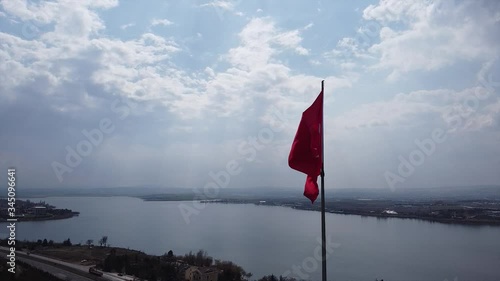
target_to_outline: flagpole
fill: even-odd
[[[322,281],[327,281],[326,257],[326,238],[325,215],[325,203],[324,180],[325,175],[324,170],[324,119],[324,114],[322,108],[322,114],[323,114],[322,118],[321,131],[322,156],[321,177],[321,221],[322,243]],[[321,85],[321,91],[323,94],[323,100],[324,98],[324,80],[322,80]],[[324,109],[324,107],[322,101],[322,105]]]

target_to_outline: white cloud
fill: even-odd
[[[282,31],[277,28],[276,27],[274,22],[268,18],[256,18],[251,20],[239,34],[242,44],[243,45],[230,50],[227,59],[234,65],[246,68],[250,68],[266,64],[270,61],[271,57],[279,52],[281,48],[294,50],[297,53],[301,55],[307,55],[309,51],[301,46],[302,39],[298,30]],[[282,47],[279,49],[273,47],[275,46]],[[252,60],[246,59],[251,56]]]
[[[323,64],[318,60],[309,60],[310,64],[317,66]]]
[[[225,13],[229,13],[228,12],[240,17],[244,16],[244,13],[236,10],[236,7],[240,4],[242,0],[217,0],[209,2],[199,5],[200,8],[210,7],[214,9],[219,17],[222,19]]]
[[[498,58],[498,38],[492,35],[500,32],[500,28],[496,22],[495,17],[500,4],[492,1],[417,1],[409,1],[381,0],[378,4],[368,6],[363,12],[363,18],[368,21],[358,31],[355,37],[347,37],[339,41],[336,49],[326,54],[328,57],[334,55],[343,57],[346,63],[361,59],[360,64],[368,65],[371,69],[387,70],[391,71],[388,80],[396,80],[403,74],[414,71],[434,71],[461,61],[484,61]]]
[[[92,81],[101,85],[111,91],[115,91],[125,96],[146,100],[159,98],[158,91],[151,91],[152,89],[169,83],[170,78],[161,79],[162,71],[175,73],[177,70],[154,66],[157,64],[165,61],[170,58],[172,54],[180,50],[177,46],[175,42],[169,41],[151,33],[142,34],[141,39],[126,41],[113,40],[104,38],[91,40],[92,49],[99,53],[101,68],[92,74]],[[145,92],[137,97],[137,92]],[[154,82],[154,85],[146,85]]]
[[[169,59],[173,53],[180,51],[178,45],[174,42],[150,33],[143,34],[139,39],[126,41],[99,36],[99,31],[106,27],[93,9],[112,7],[113,1],[94,3],[90,1],[83,1],[79,5],[65,3],[45,3],[46,10],[57,11],[66,11],[49,19],[55,25],[53,30],[37,35],[38,40],[26,40],[22,38],[4,33],[0,33],[3,45],[0,51],[0,55],[3,59],[0,76],[2,83],[0,96],[12,100],[16,99],[16,88],[25,86],[37,81],[44,81],[44,95],[56,97],[65,97],[53,105],[58,111],[67,111],[67,106],[61,103],[68,101],[62,85],[75,85],[75,91],[82,86],[78,81],[82,76],[78,74],[83,72],[86,80],[95,83],[111,93],[132,97],[148,88],[140,85],[153,77],[158,77],[162,74],[175,71],[168,68],[159,68],[154,65]],[[26,19],[39,18],[41,23],[45,19],[37,15],[36,12],[40,12],[27,4],[14,7],[6,7],[12,16],[19,16]],[[80,105],[92,107],[94,102],[87,96],[86,101]],[[144,99],[157,96],[156,92],[148,96],[137,97]],[[168,84],[169,79],[163,79],[164,83]]]
[[[155,19],[151,20],[151,25],[154,26],[162,25],[164,26],[168,26],[173,24],[174,23],[167,19]]]
[[[114,38],[100,37],[90,38],[86,36],[73,40],[62,36],[65,32],[60,30],[40,35],[41,41],[25,41],[12,36],[5,38],[12,41],[13,47],[9,50],[15,57],[15,63],[32,54],[38,65],[47,67],[37,69],[37,74],[46,73],[54,85],[65,80],[69,81],[73,79],[72,74],[78,68],[55,72],[48,67],[61,58],[71,59],[91,55],[89,62],[95,63],[95,67],[89,75],[91,82],[97,85],[110,94],[121,96],[137,101],[149,102],[156,106],[162,105],[179,118],[184,119],[203,118],[207,116],[232,116],[240,113],[254,103],[253,98],[258,96],[271,103],[275,97],[270,98],[268,94],[277,95],[285,91],[295,94],[307,89],[315,77],[309,77],[310,81],[305,82],[301,76],[292,76],[288,67],[276,60],[275,56],[288,49],[300,54],[307,54],[307,50],[300,46],[301,39],[299,30],[279,30],[270,19],[253,19],[240,32],[241,45],[229,50],[225,57],[232,66],[221,72],[217,72],[210,68],[205,69],[205,75],[200,75],[203,71],[188,74],[171,63],[172,56],[181,51],[177,43],[151,33],[145,33],[140,38],[124,41]],[[26,72],[17,79],[20,84],[23,76],[29,79],[34,64],[18,64],[19,68],[10,68]],[[51,38],[61,38],[62,45],[49,47],[46,43]],[[301,86],[291,87],[286,85],[300,81]],[[251,61],[244,57],[252,57]],[[61,105],[56,108],[66,108]]]
[[[498,57],[498,41],[490,36],[499,32],[499,28],[492,20],[493,14],[486,2],[476,1],[466,1],[458,3],[458,7],[449,8],[448,4],[440,5],[440,1],[422,7],[422,3],[400,7],[395,14],[397,18],[386,17],[392,13],[382,13],[377,17],[373,9],[367,11],[366,15],[372,15],[374,19],[404,21],[410,21],[408,30],[397,31],[382,29],[385,33],[381,33],[382,38],[380,43],[374,45],[370,48],[370,52],[380,55],[380,62],[374,67],[392,69],[395,76],[399,73],[405,73],[416,70],[436,70],[459,61],[474,60],[486,60]],[[392,4],[387,1],[378,6],[384,8],[384,4]]]
[[[346,130],[359,129],[382,126],[387,126],[394,130],[398,129],[399,126],[412,126],[410,120],[417,120],[425,114],[439,114],[439,108],[431,103],[427,100],[422,100],[422,97],[437,96],[442,96],[445,94],[450,94],[450,92],[445,90],[440,90],[436,91],[424,91],[407,94],[399,94],[391,100],[364,104],[336,118],[333,122],[338,132],[345,132]]]
[[[219,8],[224,10],[231,11],[234,9],[234,1],[226,0],[218,0],[210,2],[200,5],[200,7],[212,7]]]
[[[215,73],[213,69],[209,67],[207,67],[206,66],[205,71],[210,77],[214,77],[215,75]]]
[[[132,27],[136,25],[136,23],[134,22],[126,24],[120,26],[121,29],[124,30],[129,29],[127,28]]]
[[[476,131],[490,128],[495,124],[495,120],[500,120],[500,112],[499,99],[494,96],[488,96],[484,94],[485,88],[479,86],[458,91],[446,89],[434,90],[424,90],[398,94],[394,97],[386,101],[381,101],[364,104],[335,118],[332,122],[337,133],[337,137],[342,138],[352,130],[361,130],[380,127],[384,127],[388,130],[396,132],[404,129],[421,127],[428,128],[443,128],[450,133]]]
[[[1,33],[10,48],[3,50],[10,59],[3,66],[9,67],[11,73],[16,72],[15,85],[6,76],[2,76],[2,87],[12,89],[27,82],[33,75],[46,77],[52,87],[47,87],[47,91],[53,88],[57,95],[64,95],[57,92],[57,86],[63,83],[75,83],[73,74],[79,71],[77,65],[58,67],[59,71],[53,69],[54,65],[60,65],[59,59],[87,58],[88,62],[93,64],[93,69],[87,74],[90,82],[101,87],[106,93],[135,100],[163,106],[171,113],[182,119],[195,119],[210,116],[231,116],[241,113],[243,109],[254,104],[253,98],[258,97],[269,103],[275,100],[275,96],[287,91],[297,95],[302,90],[309,90],[303,85],[310,85],[316,77],[308,77],[312,80],[307,82],[300,76],[292,76],[288,67],[276,60],[276,56],[287,49],[303,56],[309,52],[300,45],[302,39],[298,30],[281,30],[268,18],[251,20],[239,34],[241,45],[231,49],[223,56],[231,65],[228,69],[217,72],[211,68],[192,73],[186,73],[171,63],[172,56],[181,51],[179,45],[173,41],[151,33],[145,33],[139,38],[126,41],[108,37],[100,36],[98,31],[104,28],[104,24],[91,9],[83,7],[74,7],[74,10],[82,9],[81,15],[90,15],[79,25],[89,27],[81,29],[80,36],[67,36],[70,31],[56,27],[65,23],[67,18],[55,18],[56,29],[40,35],[40,41],[27,41],[14,36]],[[151,24],[171,24],[166,20],[153,20]],[[62,104],[54,106],[58,110],[67,111],[67,107]],[[294,87],[286,86],[290,83],[302,85]],[[52,45],[52,40],[57,40],[60,44]],[[91,101],[81,106],[91,106]],[[5,96],[12,91],[4,91]]]
[[[94,13],[90,12],[90,9],[109,9],[118,6],[118,0],[102,0],[104,1],[94,0],[78,1],[78,4],[63,1],[51,2],[31,3],[25,0],[18,0],[14,1],[2,1],[0,4],[4,11],[10,15],[18,18],[23,21],[33,21],[45,24],[53,22],[57,22],[63,19],[67,19],[72,16],[75,16],[74,11],[82,12],[85,14],[76,18],[76,20],[83,18],[91,14],[95,20]]]
[[[307,30],[314,26],[314,23],[310,22],[312,23],[307,24],[303,29],[303,30]]]
[[[326,60],[332,63],[347,66],[349,66],[349,69],[354,69],[360,66],[365,67],[365,65],[370,65],[376,58],[375,56],[367,52],[367,51],[359,42],[356,38],[348,37],[344,37],[338,41],[335,49],[328,51],[323,54]]]
[[[299,31],[297,30],[293,30],[295,31],[284,32],[286,33],[277,34],[274,40],[275,43],[284,47],[294,49],[298,54],[303,55],[307,55],[309,54],[308,50],[301,46],[299,45],[302,41],[302,39],[299,35]]]
[[[421,0],[415,1],[407,1],[385,0],[381,0],[377,5],[370,5],[363,10],[363,18],[369,20],[374,20],[386,22],[403,21],[408,22],[412,22],[416,20],[420,20],[424,19],[428,16],[429,8],[433,3],[430,1]]]

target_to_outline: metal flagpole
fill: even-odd
[[[322,111],[323,117],[322,115],[321,133],[322,155],[321,178],[321,221],[322,243],[322,281],[327,281],[326,257],[326,238],[325,215],[325,203],[324,180],[325,175],[324,170],[324,129],[323,110],[324,106],[322,101]],[[324,100],[324,80],[322,80],[321,85],[321,89],[323,96]]]

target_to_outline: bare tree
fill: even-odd
[[[100,246],[103,247],[104,245],[104,248],[107,244],[108,236],[103,236],[99,241]]]

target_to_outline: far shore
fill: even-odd
[[[451,199],[445,200],[419,200],[377,199],[341,199],[327,198],[325,209],[327,213],[372,217],[384,219],[389,218],[412,219],[449,224],[474,225],[483,225],[500,226],[500,200],[455,200]],[[299,210],[320,211],[319,201],[312,205],[310,201],[301,197],[289,197],[285,199],[276,197],[270,198],[259,198],[255,196],[245,197],[246,196],[216,198],[208,200],[195,200],[195,195],[187,193],[181,194],[156,194],[140,196],[118,196],[136,198],[151,202],[195,202],[227,204],[253,204],[258,205],[287,207]],[[67,209],[67,213],[49,216],[29,217],[19,218],[20,221],[37,221],[67,219],[80,214]],[[97,195],[91,196],[50,196],[53,197],[110,197]],[[0,222],[5,222],[7,218],[0,218]]]
[[[474,214],[468,215],[470,211],[470,207],[464,207],[460,201],[442,201],[416,202],[412,203],[395,200],[365,200],[342,199],[328,202],[327,201],[326,212],[329,213],[347,215],[356,215],[365,217],[411,219],[450,224],[473,225],[485,225],[500,226],[500,202],[492,201],[498,204],[496,209],[485,208],[482,206],[493,203],[488,201],[479,202],[483,205],[473,208]],[[182,200],[177,196],[173,197],[166,196],[160,196],[141,198],[145,201],[164,201],[169,202],[176,201],[189,201],[207,203],[232,204],[251,204],[267,206],[287,207],[299,210],[314,211],[320,211],[320,203],[312,204],[308,201],[301,199],[293,201],[274,199],[224,199],[196,200],[185,198]],[[413,215],[406,212],[389,212],[393,209],[400,208],[402,204],[411,205]],[[497,216],[487,216],[487,212],[497,213]],[[445,215],[451,213],[450,217],[442,217]]]
[[[77,212],[73,212],[71,213],[60,215],[47,216],[29,217],[17,217],[18,221],[38,221],[57,220],[66,219],[74,217],[79,215],[81,213]],[[0,222],[7,222],[7,219],[2,218],[1,217]]]
[[[395,212],[394,209],[401,208],[402,202],[391,200],[372,200],[368,201],[362,200],[338,200],[331,202],[327,202],[325,209],[326,213],[331,213],[345,215],[355,215],[367,217],[385,218],[411,219],[450,224],[473,225],[485,225],[500,226],[500,202],[493,202],[497,204],[497,209],[484,208],[478,207],[472,210],[480,214],[474,216],[467,213],[470,209],[461,205],[457,202],[452,201],[448,202],[413,202],[415,203],[404,202],[404,204],[410,206],[411,211],[404,212]],[[273,206],[288,207],[299,210],[316,211],[320,211],[320,204],[316,203],[314,205],[309,202],[292,202],[281,200],[241,200],[223,199],[221,200],[215,200],[201,201],[207,203],[234,204],[251,204],[267,206]],[[441,213],[455,213],[454,218],[438,217]],[[490,211],[498,215],[486,217],[485,213]],[[462,216],[455,215],[458,213],[466,213]],[[491,204],[491,202],[480,202],[486,204]],[[412,210],[414,214],[409,214]]]

